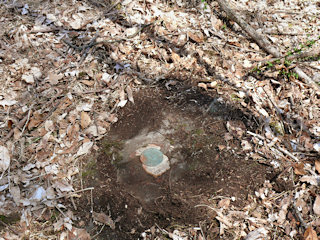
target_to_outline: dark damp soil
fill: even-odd
[[[209,205],[221,197],[231,197],[235,200],[230,203],[241,207],[246,205],[248,194],[252,194],[267,179],[272,169],[246,158],[246,154],[241,149],[240,142],[236,137],[226,143],[224,136],[226,132],[226,121],[236,121],[251,130],[254,125],[249,116],[231,106],[191,88],[183,88],[175,92],[153,88],[144,88],[134,94],[135,103],[128,103],[120,114],[119,121],[113,125],[108,136],[100,142],[100,150],[86,159],[82,172],[83,187],[94,187],[92,194],[87,193],[77,201],[77,206],[81,206],[79,210],[83,218],[79,224],[86,228],[89,233],[93,235],[99,231],[102,227],[93,223],[91,209],[95,212],[107,214],[116,226],[105,226],[96,239],[139,239],[142,232],[150,229],[152,235],[153,225],[168,230],[181,226],[199,226],[200,221],[207,239],[217,239],[217,231],[218,223],[214,221],[214,212],[205,207],[196,205]],[[170,169],[160,176],[154,177],[144,171],[139,160],[133,153],[135,149],[143,146],[148,143],[157,144],[170,161]]]

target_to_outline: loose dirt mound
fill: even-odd
[[[240,111],[221,103],[216,99],[202,94],[192,89],[180,89],[178,94],[170,94],[166,91],[147,88],[136,93],[135,102],[124,110],[118,122],[111,130],[107,138],[102,141],[101,150],[87,160],[85,169],[82,173],[85,185],[94,186],[92,207],[95,212],[102,212],[108,216],[112,222],[111,228],[106,229],[99,235],[101,239],[132,239],[139,236],[141,232],[151,227],[156,223],[161,227],[168,227],[180,224],[198,224],[200,220],[211,224],[213,218],[205,207],[196,206],[200,204],[206,204],[216,198],[223,197],[233,197],[235,205],[242,206],[248,195],[264,182],[269,169],[250,160],[246,160],[245,155],[241,150],[239,142],[235,139],[227,144],[224,138],[227,131],[225,126],[227,121],[243,126],[248,117]],[[168,156],[170,163],[170,169],[157,178],[145,172],[138,157],[134,154],[137,149],[148,144],[154,144],[160,147],[164,155]],[[90,220],[90,195],[81,202],[84,215]],[[214,235],[214,224],[204,229]]]

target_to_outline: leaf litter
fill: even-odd
[[[77,196],[73,183],[81,169],[79,158],[98,148],[95,141],[102,138],[118,120],[118,109],[126,106],[128,101],[134,103],[134,91],[144,83],[153,84],[167,79],[176,82],[188,82],[208,92],[213,91],[228,98],[240,107],[247,109],[259,120],[260,128],[254,133],[228,122],[226,140],[241,139],[243,149],[251,160],[274,166],[280,174],[271,182],[266,182],[248,201],[248,205],[241,210],[222,202],[216,206],[208,206],[217,214],[216,218],[220,224],[219,233],[223,239],[227,232],[234,232],[234,238],[241,237],[248,239],[272,239],[273,235],[285,239],[316,239],[319,234],[319,160],[319,90],[312,81],[319,83],[319,60],[299,62],[294,63],[302,66],[313,81],[299,79],[279,74],[291,67],[281,62],[273,68],[263,70],[261,75],[249,71],[252,67],[271,59],[256,44],[246,38],[237,24],[225,20],[221,14],[217,3],[179,1],[172,5],[157,1],[124,1],[113,6],[99,1],[83,1],[42,4],[35,2],[2,2],[0,28],[1,43],[0,56],[1,87],[0,98],[0,128],[1,134],[0,159],[0,216],[10,216],[18,207],[22,214],[16,230],[2,229],[3,235],[7,240],[27,236],[31,239],[36,239],[37,224],[32,224],[40,210],[52,212],[52,206],[61,213],[52,230],[43,230],[47,239],[55,239],[58,233],[61,239],[66,239],[69,234],[77,235],[73,220],[65,213],[68,209],[58,200],[66,196]],[[294,49],[319,49],[319,27],[316,20],[320,10],[316,2],[294,1],[255,1],[240,0],[230,1],[241,15],[258,31],[265,33],[274,44],[281,47],[281,54]],[[173,238],[183,238],[182,228],[166,233]],[[194,234],[200,239],[205,236],[199,231]],[[153,232],[146,230],[145,239]],[[142,24],[152,24],[142,30]],[[54,234],[50,231],[61,231]]]

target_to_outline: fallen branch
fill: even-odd
[[[225,0],[216,0],[218,3],[221,9],[227,14],[228,18],[237,23],[255,42],[265,51],[273,56],[277,58],[281,58],[282,56],[278,49],[274,48],[272,45],[263,34],[257,33],[254,28],[253,28],[247,23],[239,16],[235,13]],[[309,77],[303,72],[303,70],[296,66],[293,70],[297,73],[300,78],[303,79],[309,84],[313,86],[318,89],[320,89],[320,86],[317,84]]]
[[[240,17],[236,15],[236,14],[228,4],[225,0],[217,0],[218,3],[221,9],[227,14],[228,18],[235,22],[260,46],[263,50],[272,55],[276,57],[281,57],[281,54],[280,54],[278,49],[274,48],[268,40],[262,35],[256,32],[254,28],[253,28]]]

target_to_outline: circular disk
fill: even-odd
[[[163,153],[159,150],[155,148],[147,148],[147,149],[143,151],[140,158],[143,164],[147,166],[152,167],[159,165],[162,162],[163,158]]]

